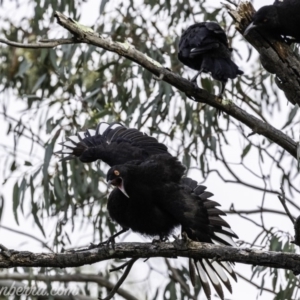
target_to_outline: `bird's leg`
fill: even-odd
[[[197,81],[198,76],[202,73],[203,70],[201,68],[198,73],[190,80],[192,82],[196,88],[198,88]]]
[[[110,242],[111,243],[113,248],[115,243],[115,238],[120,235],[126,232],[127,230],[128,232],[128,228],[124,228],[118,232],[114,234],[105,241],[95,245],[96,244],[91,243],[89,247],[89,249],[91,249],[99,247],[105,245],[109,246]]]
[[[221,87],[220,92],[217,96],[217,97],[220,101],[220,103],[223,97],[223,95],[225,88],[226,82],[222,82],[221,80]],[[217,109],[216,108],[216,112],[217,116],[220,116],[221,114],[221,110]]]
[[[220,99],[224,98],[223,97],[223,94],[225,90],[225,88],[226,82],[221,81],[221,87],[220,92],[217,97]]]

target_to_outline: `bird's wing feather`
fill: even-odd
[[[160,143],[153,137],[148,136],[136,129],[129,129],[119,123],[112,123],[110,124],[102,122],[97,126],[96,130],[89,129],[84,132],[80,132],[75,136],[67,137],[67,141],[62,143],[63,149],[56,154],[66,154],[69,156],[61,158],[64,160],[78,157],[83,162],[90,162],[95,161],[98,159],[102,160],[111,166],[113,165],[126,163],[131,160],[143,160],[152,155],[159,154],[168,154],[167,148],[164,144]]]

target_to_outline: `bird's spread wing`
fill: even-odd
[[[78,157],[83,162],[91,162],[99,159],[111,166],[118,164],[122,164],[132,160],[143,160],[152,155],[159,154],[168,154],[167,148],[164,144],[160,143],[156,139],[145,134],[135,129],[129,129],[118,123],[112,123],[110,124],[102,122],[97,126],[96,130],[89,129],[84,132],[80,132],[74,136],[67,137],[67,141],[61,143],[63,147],[62,151],[55,152],[58,154],[66,154],[67,156],[63,157],[62,160],[68,160]]]

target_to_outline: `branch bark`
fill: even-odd
[[[300,63],[299,58],[292,49],[292,47],[288,46],[286,43],[274,40],[261,31],[253,30],[244,38],[259,52],[262,65],[270,73],[275,74],[277,86],[284,92],[286,97],[290,103],[300,105]],[[248,2],[241,2],[235,9],[228,5],[225,5],[229,14],[235,22],[236,29],[242,34],[251,21],[255,10],[251,2],[247,1]]]
[[[87,264],[91,264],[109,259],[140,258],[163,257],[169,258],[186,257],[197,259],[208,258],[254,265],[266,266],[266,267],[287,269],[293,271],[296,275],[300,273],[300,255],[292,253],[288,253],[269,251],[264,251],[248,248],[241,249],[227,246],[220,246],[212,244],[194,242],[192,241],[184,242],[180,240],[172,243],[166,243],[162,242],[158,244],[144,243],[122,243],[116,244],[114,249],[106,246],[94,249],[78,251],[74,253],[67,253],[63,254],[53,253],[34,253],[27,251],[1,250],[0,255],[0,268],[27,267],[57,267],[61,268],[82,266]]]

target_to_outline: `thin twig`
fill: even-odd
[[[285,193],[283,187],[283,186],[280,187],[282,193],[281,195],[283,196],[278,195],[278,197],[286,213],[292,222],[294,225],[295,223],[295,219],[291,214],[286,204],[285,197]]]
[[[270,209],[258,207],[258,209],[250,210],[223,210],[224,213],[229,214],[245,214],[247,215],[261,213],[262,210],[263,212],[264,213],[272,213],[286,216],[286,213],[282,212],[282,211]]]
[[[127,277],[133,265],[138,259],[139,258],[132,258],[129,262],[123,274],[115,286],[108,295],[107,297],[101,299],[101,298],[98,299],[102,300],[108,300],[112,299],[117,292],[117,291]]]
[[[109,272],[112,272],[120,270],[127,266],[131,261],[130,259],[129,261],[127,261],[120,266],[115,268],[110,269]]]
[[[233,2],[235,1],[228,0],[224,0],[227,2],[235,6],[236,8],[238,6],[237,3]]]
[[[197,296],[191,294],[190,291],[189,286],[186,284],[178,273],[176,269],[172,267],[170,263],[166,257],[165,260],[165,261],[168,267],[172,274],[170,276],[173,280],[178,282],[183,290],[185,290],[185,291],[190,299],[197,299]]]
[[[263,287],[262,286],[257,284],[253,282],[254,281],[247,278],[239,273],[235,271],[236,275],[237,275],[241,278],[257,288],[261,290],[269,292],[273,294],[275,294],[277,293],[273,290]]]
[[[50,251],[53,252],[53,250],[44,242],[35,236],[21,231],[10,228],[3,225],[0,225],[0,228],[2,228],[9,231],[19,234],[29,237],[39,242],[46,248]]]

